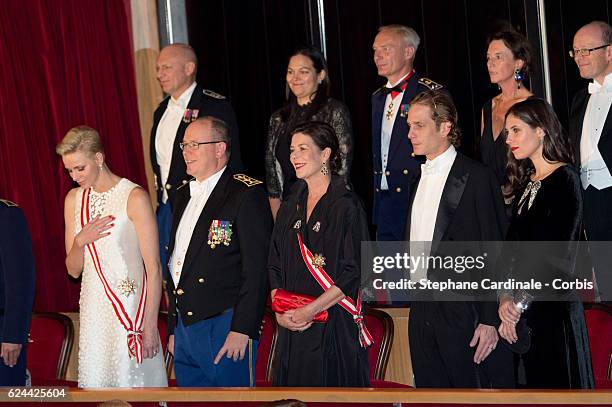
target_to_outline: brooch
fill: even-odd
[[[321,225],[319,221],[317,221],[313,227],[313,231],[315,232],[319,232],[320,230]]]
[[[312,261],[313,265],[320,268],[326,265],[325,261],[325,257],[321,254],[314,254]]]
[[[293,227],[293,229],[300,229],[301,227],[301,220],[297,220]]]
[[[117,288],[121,294],[122,294],[128,298],[131,294],[135,294],[136,289],[136,285],[134,280],[131,280],[127,278],[123,280],[119,280],[117,284]]]
[[[217,220],[213,220],[209,229],[208,239],[207,243],[213,250],[217,245],[222,244],[226,246],[229,246],[233,232],[231,228],[233,223],[230,221]]]
[[[186,109],[183,115],[183,122],[188,123],[190,123],[197,120],[199,113],[199,109]]]

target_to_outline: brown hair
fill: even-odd
[[[458,114],[452,98],[447,92],[440,90],[428,90],[417,95],[410,103],[410,105],[418,104],[430,107],[432,114],[432,118],[436,125],[436,129],[439,130],[441,123],[446,122],[451,123],[451,128],[447,137],[450,144],[451,144],[455,147],[460,147],[460,142],[461,132],[458,126]]]

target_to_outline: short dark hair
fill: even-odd
[[[432,118],[436,125],[436,129],[439,130],[441,123],[448,122],[451,124],[451,128],[447,137],[449,142],[455,147],[460,147],[460,142],[461,132],[458,126],[458,114],[451,96],[446,91],[440,90],[428,90],[417,95],[410,103],[411,106],[417,104],[428,106],[432,112]]]
[[[327,123],[319,121],[311,121],[300,123],[291,130],[290,141],[296,133],[301,133],[309,136],[318,147],[322,150],[326,148],[330,148],[331,152],[329,159],[329,166],[333,174],[337,174],[341,167],[340,155],[338,154],[339,146],[338,139],[333,128]]]
[[[533,70],[533,52],[531,44],[524,35],[514,30],[504,30],[492,34],[487,40],[487,48],[493,40],[501,40],[504,44],[511,52],[514,58],[522,60],[524,64],[521,70],[526,78]]]
[[[543,99],[539,98],[530,98],[515,104],[506,112],[505,121],[511,115],[522,121],[533,129],[540,128],[544,131],[542,155],[546,161],[553,162],[574,163],[573,147],[569,139],[564,132],[561,124],[551,105]],[[529,176],[535,170],[530,159],[516,160],[510,149],[508,149],[508,161],[506,169],[509,185],[512,191],[516,191],[524,186],[529,180]]]

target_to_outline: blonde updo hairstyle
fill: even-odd
[[[77,152],[81,152],[92,158],[98,153],[104,154],[104,151],[98,131],[88,126],[82,125],[71,128],[56,147],[55,152],[61,156]]]

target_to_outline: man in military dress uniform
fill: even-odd
[[[154,114],[150,140],[150,153],[155,179],[158,207],[157,212],[161,261],[166,264],[166,251],[170,230],[171,215],[177,187],[186,184],[188,177],[179,145],[190,122],[207,115],[216,117],[228,123],[233,153],[229,163],[232,168],[239,170],[242,166],[237,122],[233,109],[223,96],[203,88],[195,82],[198,60],[193,50],[188,44],[173,44],[162,48],[156,63],[157,78],[164,93],[169,95],[160,104]]]
[[[35,288],[35,265],[30,234],[22,210],[14,203],[0,198],[0,317],[1,341],[0,386],[25,386],[26,353],[24,348],[27,343]]]
[[[387,84],[372,94],[372,143],[374,178],[373,222],[377,227],[377,241],[399,241],[403,239],[406,220],[411,181],[423,160],[413,156],[412,146],[407,137],[408,129],[405,121],[410,101],[418,94],[429,89],[435,90],[443,87],[432,80],[423,77],[413,69],[414,58],[420,42],[418,34],[411,28],[400,25],[381,26],[373,43],[374,59],[379,75],[387,79]]]
[[[169,272],[172,280],[168,282],[169,308],[169,348],[173,355],[178,386],[253,386],[257,341],[268,289],[267,264],[269,241],[273,223],[266,194],[261,182],[245,175],[234,172],[227,164],[232,148],[227,126],[222,120],[208,116],[191,123],[188,127],[181,145],[187,173],[195,178],[177,191],[173,216],[169,253]]]

